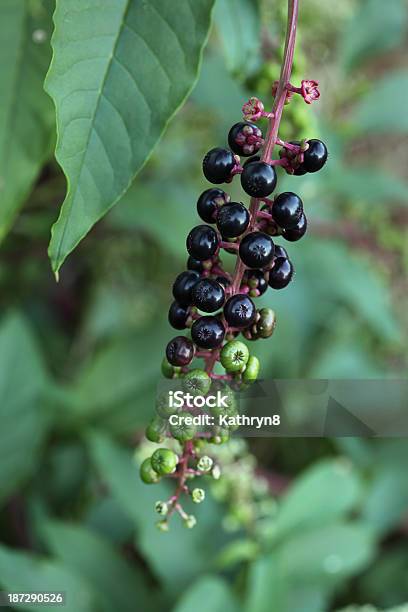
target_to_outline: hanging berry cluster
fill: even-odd
[[[202,166],[205,179],[216,185],[230,182],[239,175],[242,189],[250,198],[249,208],[242,202],[232,202],[227,192],[217,187],[205,190],[198,199],[197,212],[204,223],[193,228],[187,237],[186,245],[188,253],[187,270],[178,275],[173,286],[173,300],[168,316],[171,326],[178,330],[190,329],[189,335],[177,335],[168,344],[161,370],[166,378],[179,378],[183,389],[196,396],[207,394],[221,388],[224,392],[244,387],[257,379],[260,365],[245,343],[237,338],[240,334],[248,341],[271,337],[275,327],[275,312],[269,308],[256,309],[255,300],[270,287],[274,290],[284,289],[293,279],[294,269],[285,247],[275,243],[276,236],[290,242],[301,240],[308,228],[302,199],[294,192],[277,193],[277,166],[294,176],[317,172],[325,165],[328,153],[324,143],[316,139],[287,142],[279,138],[278,131],[283,109],[297,93],[309,104],[320,97],[317,81],[303,80],[298,88],[289,83],[294,50],[298,5],[297,0],[289,0],[288,31],[280,80],[273,84],[274,103],[271,112],[266,112],[261,101],[253,96],[242,108],[244,120],[232,126],[228,135],[228,148],[213,148],[205,155]],[[202,433],[192,424],[167,425],[169,416],[174,412],[167,393],[162,393],[157,400],[157,415],[147,428],[146,435],[150,441],[161,443],[168,437],[178,441],[179,449],[160,447],[141,464],[141,476],[145,483],[156,483],[165,475],[177,480],[176,490],[169,500],[157,502],[156,511],[164,517],[158,524],[160,529],[167,530],[169,516],[177,511],[189,528],[194,526],[195,518],[182,510],[181,497],[186,494],[194,503],[200,503],[205,495],[203,488],[190,488],[187,483],[197,476],[209,474],[219,479],[220,468],[207,453],[207,443],[221,443],[228,440],[231,429],[214,428],[212,432]],[[229,392],[228,407],[211,408],[212,415],[223,411],[233,416],[238,411],[234,394]],[[221,254],[223,250],[235,255],[236,262],[233,274],[224,269]],[[270,124],[265,137],[256,122],[264,116]],[[191,367],[194,358],[203,359],[204,368]],[[214,368],[218,362],[226,372],[216,375]],[[280,148],[278,159],[271,159],[275,145]],[[192,414],[186,406],[177,415]]]

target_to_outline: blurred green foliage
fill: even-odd
[[[270,83],[279,75],[286,4],[277,0],[219,0],[197,85],[148,162],[116,207],[96,226],[66,262],[56,286],[47,257],[50,228],[65,194],[65,178],[50,153],[56,129],[49,101],[41,87],[50,56],[51,3],[39,0],[4,0],[0,8],[1,77],[0,144],[1,243],[0,262],[0,536],[0,587],[15,590],[65,590],[69,595],[66,608],[75,612],[129,610],[296,612],[406,610],[408,598],[408,481],[406,474],[408,447],[405,440],[337,439],[333,440],[261,439],[224,451],[225,475],[197,511],[198,525],[189,532],[175,521],[167,535],[154,528],[154,501],[167,496],[165,483],[151,488],[138,481],[137,464],[147,449],[141,441],[144,424],[151,417],[163,348],[171,335],[166,319],[171,281],[185,264],[185,235],[196,222],[195,200],[206,184],[200,174],[200,160],[207,149],[224,143],[229,126],[240,119],[240,105],[253,93],[270,103]],[[282,136],[324,137],[331,153],[326,171],[312,177],[279,177],[280,189],[296,189],[303,198],[311,224],[307,238],[289,249],[298,275],[288,291],[264,295],[258,302],[275,308],[279,322],[273,339],[254,345],[266,377],[405,378],[407,365],[407,134],[406,3],[399,0],[348,0],[340,3],[302,2],[293,81],[308,77],[320,79],[323,98],[311,109],[298,100],[285,109]],[[237,459],[247,467],[228,480]],[[231,197],[242,197],[237,185],[231,184]]]

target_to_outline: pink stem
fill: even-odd
[[[291,76],[296,35],[296,30],[299,0],[288,0],[288,19],[283,62],[276,94],[272,110],[273,116],[270,120],[266,139],[266,143],[263,151],[262,160],[268,163],[271,161],[272,152],[276,142],[280,123],[286,98],[287,87]]]

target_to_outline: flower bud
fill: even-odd
[[[219,479],[221,475],[221,469],[219,465],[215,465],[212,470],[211,474],[212,476],[215,480],[219,480]]]
[[[205,498],[205,492],[203,489],[199,488],[194,488],[191,493],[192,501],[197,504],[201,503]]]
[[[194,515],[188,515],[184,520],[185,527],[189,529],[191,529],[196,525],[197,521]]]
[[[213,460],[210,456],[204,455],[199,460],[197,465],[197,469],[202,472],[209,472],[211,469],[213,465]]]
[[[156,523],[157,530],[158,529],[163,532],[168,532],[169,530],[169,525],[167,521],[168,520],[161,520]]]
[[[158,514],[162,516],[166,516],[168,512],[168,507],[167,503],[161,501],[157,501],[155,504],[155,509]]]

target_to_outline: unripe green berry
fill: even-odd
[[[140,476],[143,482],[147,484],[153,484],[159,482],[160,477],[156,471],[152,468],[151,458],[146,458],[142,463],[140,467]]]
[[[242,376],[243,381],[248,383],[256,381],[258,377],[260,368],[260,363],[257,357],[253,355],[251,355],[248,360],[247,364]]]
[[[238,340],[234,340],[225,344],[220,353],[220,361],[224,368],[229,372],[237,372],[242,371],[248,360],[249,356],[249,351],[246,345],[242,342]]]
[[[170,407],[170,399],[168,391],[163,391],[157,396],[156,401],[156,410],[160,417],[165,418],[165,419],[172,415],[175,411],[174,407]]]
[[[161,520],[156,523],[156,526],[160,531],[164,532],[168,532],[169,530],[169,525],[167,521],[168,520]]]
[[[164,448],[156,450],[153,454],[151,458],[151,465],[154,471],[161,475],[169,474],[174,472],[176,468],[178,461],[178,456],[172,450]]]
[[[237,403],[235,395],[232,389],[226,385],[224,385],[218,389],[226,399],[225,399],[223,403],[226,403],[228,407],[226,409],[223,405],[218,407],[218,405],[210,407],[210,411],[213,416],[218,416],[223,415],[230,409],[236,409]]]
[[[204,455],[199,460],[197,465],[197,469],[202,472],[209,472],[211,469],[213,465],[213,460],[210,456]]]
[[[228,441],[230,437],[229,430],[221,427],[217,427],[215,428],[214,429],[214,434],[209,440],[211,443],[219,445],[224,443]]]
[[[161,364],[161,369],[162,375],[166,378],[171,379],[178,376],[181,370],[181,368],[180,367],[172,366],[165,357],[164,357]]]
[[[182,380],[182,388],[186,393],[190,393],[195,396],[200,395],[205,396],[210,389],[211,385],[211,379],[209,375],[203,370],[199,369],[193,369],[186,374]]]
[[[192,500],[194,503],[198,504],[205,500],[205,492],[203,489],[199,488],[194,488],[196,489],[193,489],[191,494]]]
[[[257,335],[262,338],[268,338],[272,335],[276,325],[276,315],[274,311],[270,308],[264,308],[259,311],[259,318],[256,323],[256,327]]]
[[[155,509],[158,514],[162,516],[166,516],[168,512],[168,506],[166,502],[158,501],[155,504]]]
[[[156,415],[150,422],[146,429],[145,435],[148,440],[156,443],[160,443],[164,440],[165,436],[166,426],[166,421]]]
[[[185,419],[192,419],[192,415],[187,411],[182,412],[178,413],[178,422],[175,424],[170,424],[170,429],[172,436],[181,442],[185,442],[194,438],[196,434],[197,430],[196,426],[192,424],[187,424]]]
[[[219,480],[219,479],[221,475],[221,470],[219,466],[220,465],[215,465],[212,470],[211,474],[214,479],[215,480]]]
[[[194,515],[188,515],[184,520],[184,524],[186,528],[191,529],[196,525],[197,521]]]

